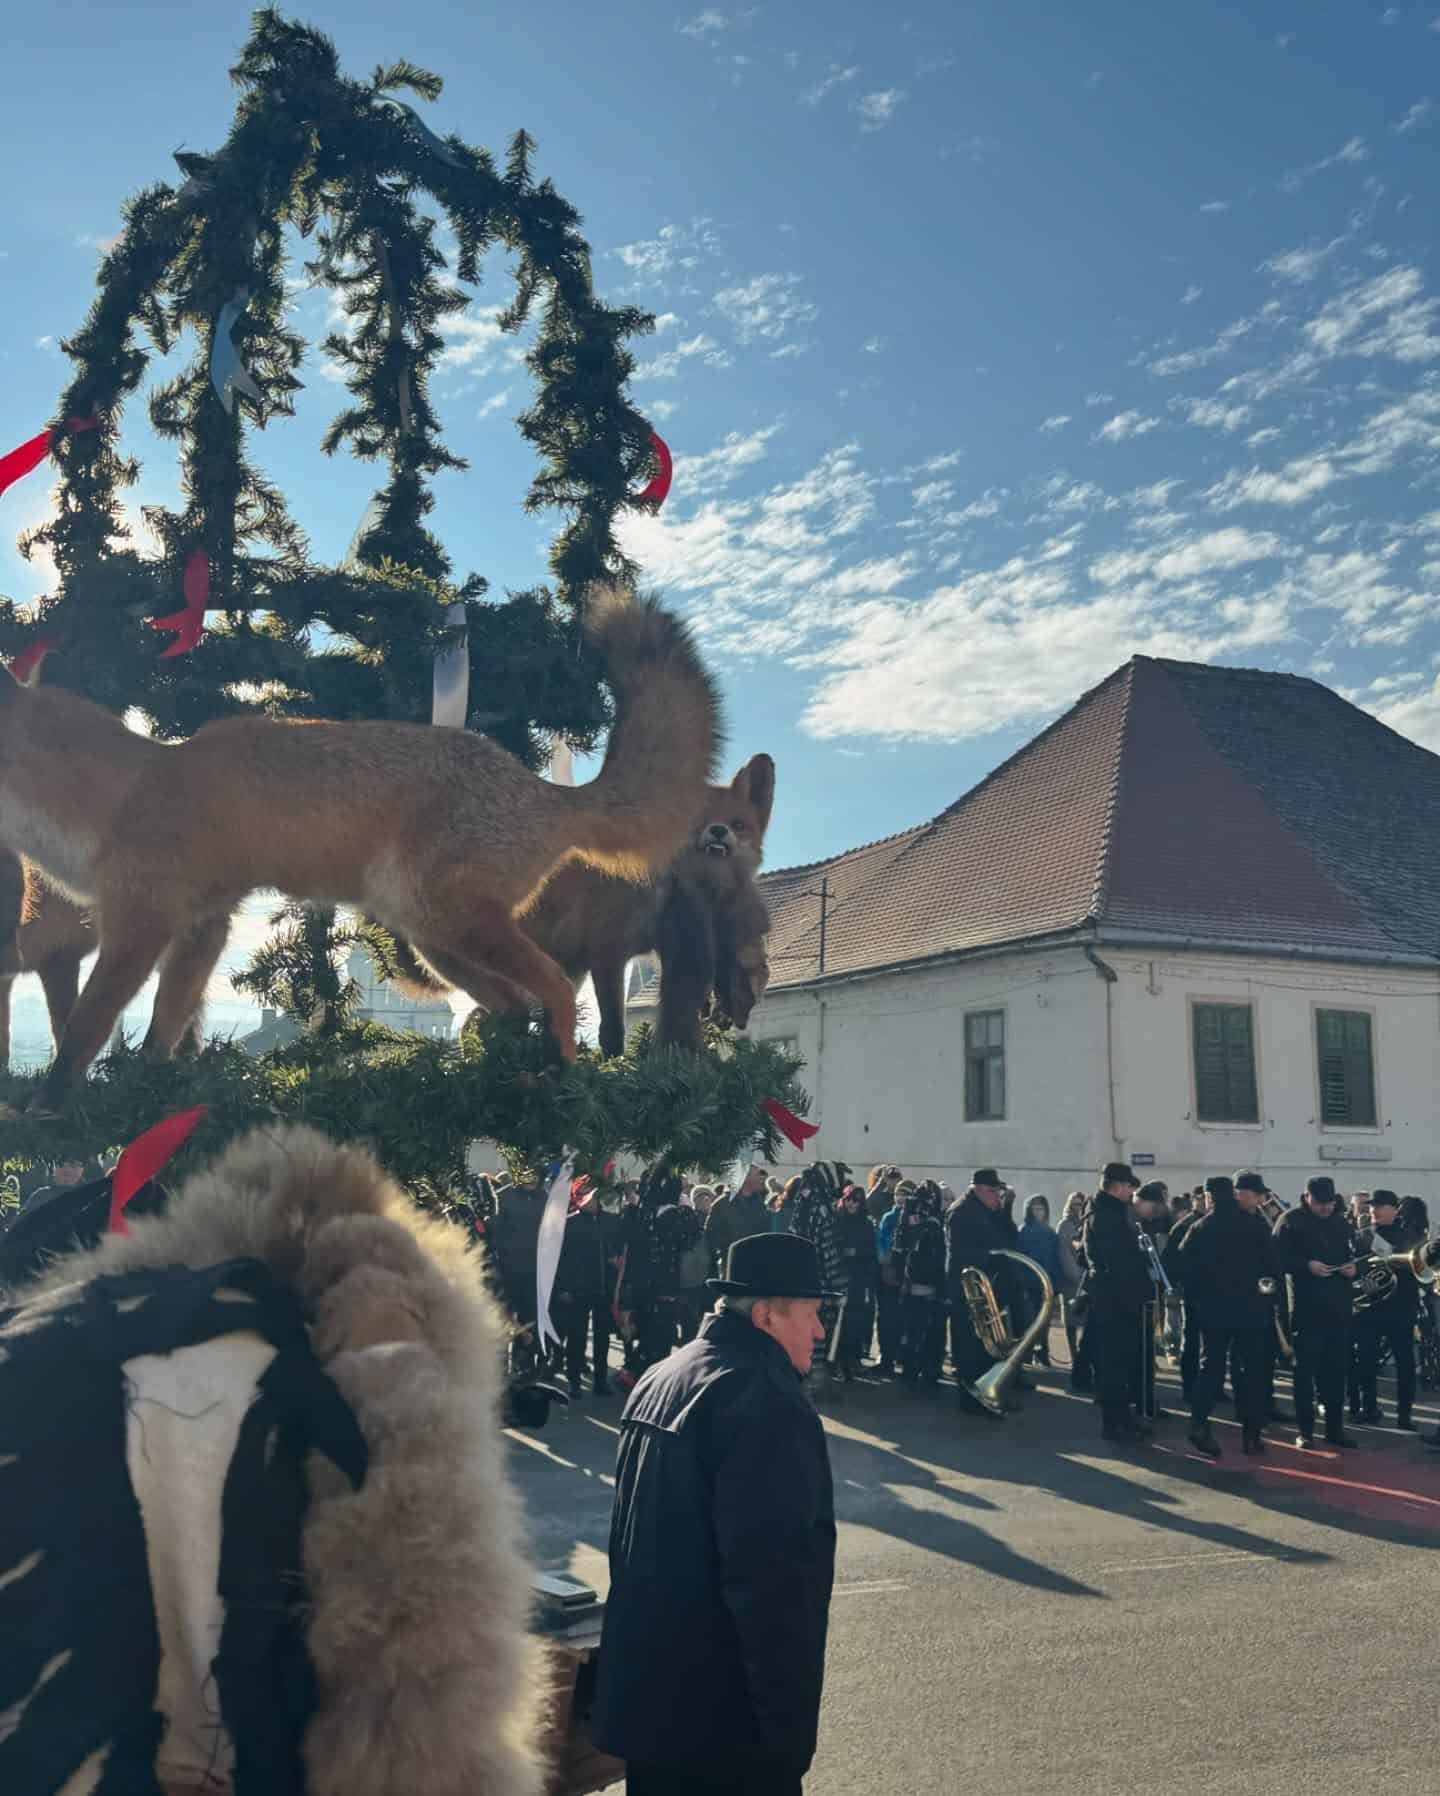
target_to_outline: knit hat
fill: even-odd
[[[1162,1203],[1166,1201],[1167,1191],[1163,1181],[1149,1181],[1141,1185],[1137,1193],[1137,1201]]]
[[[1248,1170],[1237,1173],[1234,1180],[1234,1190],[1239,1191],[1246,1191],[1264,1195],[1269,1189],[1263,1176],[1257,1172]]]
[[[1399,1207],[1399,1200],[1396,1193],[1388,1189],[1376,1189],[1371,1193],[1370,1203],[1372,1211],[1377,1206]]]

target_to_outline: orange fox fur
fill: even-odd
[[[637,881],[669,864],[686,839],[715,759],[720,733],[719,700],[682,623],[653,603],[609,588],[591,595],[589,628],[604,657],[618,712],[601,773],[580,789],[548,784],[490,740],[465,731],[390,721],[296,724],[258,717],[217,721],[176,747],[138,736],[102,708],[65,690],[0,680],[0,840],[35,862],[73,900],[93,905],[101,953],[67,1023],[57,1057],[31,1108],[52,1109],[84,1075],[123,1010],[158,963],[161,976],[145,1047],[170,1055],[188,1026],[225,943],[231,913],[250,891],[272,887],[299,899],[355,905],[408,939],[430,970],[463,990],[521,1009],[538,1000],[564,1057],[574,1058],[575,998],[569,979],[514,921],[553,871],[573,856]]]
[[[11,997],[15,977],[24,972],[37,973],[44,993],[54,1042],[58,1046],[66,1022],[78,996],[80,964],[98,945],[89,915],[44,882],[34,866],[0,848],[0,1073],[8,1066],[11,1043]]]
[[[630,959],[659,949],[668,897],[679,883],[688,901],[684,931],[672,929],[662,965],[661,1042],[698,1047],[700,1014],[712,983],[723,986],[722,1007],[742,1027],[768,976],[763,944],[769,917],[754,881],[773,804],[775,768],[770,755],[756,754],[726,787],[709,787],[695,813],[687,842],[668,870],[641,884],[616,878],[593,866],[572,861],[555,872],[521,920],[525,931],[577,986],[592,975],[600,1012],[601,1051],[612,1056],[624,1051],[624,976]],[[401,942],[399,986],[418,994],[446,989],[413,963]],[[716,942],[707,955],[698,937],[719,937],[732,952],[724,968],[716,968]]]

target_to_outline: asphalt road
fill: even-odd
[[[1181,1418],[1161,1423],[1153,1445],[1116,1454],[1098,1436],[1098,1411],[1046,1372],[1021,1413],[997,1424],[960,1416],[952,1402],[910,1398],[880,1382],[858,1383],[826,1418],[841,1523],[820,1749],[807,1796],[920,1796],[961,1791],[1006,1796],[1053,1786],[1068,1796],[1239,1796],[1336,1796],[1435,1789],[1434,1654],[1440,1515],[1440,1457],[1392,1429],[1359,1429],[1360,1452],[1300,1454],[1277,1426],[1263,1463],[1241,1457],[1238,1426],[1216,1419],[1225,1457],[1214,1466],[1187,1452]],[[618,1404],[586,1399],[540,1432],[512,1435],[514,1466],[526,1499],[537,1557],[602,1587]],[[1440,1404],[1423,1392],[1417,1419],[1440,1421]],[[1173,1379],[1162,1374],[1162,1399],[1179,1406]]]

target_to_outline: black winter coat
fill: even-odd
[[[1089,1274],[1086,1288],[1096,1315],[1128,1315],[1136,1313],[1152,1298],[1155,1288],[1130,1204],[1102,1192],[1093,1199],[1084,1235],[1084,1248]]]
[[[1260,1292],[1260,1280],[1281,1278],[1272,1231],[1261,1216],[1245,1212],[1235,1199],[1217,1198],[1212,1210],[1185,1232],[1177,1250],[1181,1281],[1203,1329],[1264,1329],[1270,1325],[1275,1297]]]
[[[608,1260],[611,1245],[604,1215],[594,1205],[571,1212],[567,1217],[554,1286],[557,1298],[596,1303],[612,1295],[614,1283]]]
[[[1184,1277],[1180,1255],[1185,1240],[1208,1212],[1191,1211],[1181,1216],[1180,1220],[1173,1225],[1164,1243],[1160,1248],[1162,1265],[1172,1284],[1178,1287],[1184,1285]]]
[[[538,1234],[546,1198],[542,1190],[524,1187],[512,1187],[503,1192],[488,1236],[498,1269],[505,1301],[521,1322],[532,1322],[536,1319]]]
[[[596,1744],[633,1763],[696,1768],[736,1759],[778,1768],[798,1780],[809,1767],[816,1745],[835,1548],[832,1482],[823,1429],[783,1348],[741,1316],[707,1316],[697,1339],[651,1368],[632,1391],[622,1421],[610,1549],[611,1586],[606,1611],[594,1721]]]
[[[1321,1279],[1308,1271],[1308,1261],[1315,1260],[1328,1265],[1348,1264],[1354,1257],[1350,1227],[1338,1210],[1326,1219],[1319,1216],[1303,1202],[1289,1211],[1275,1224],[1274,1243],[1283,1269],[1290,1277],[1293,1296],[1292,1313],[1295,1327],[1302,1328],[1309,1322],[1348,1323],[1353,1305],[1352,1282],[1336,1274]]]
[[[717,1276],[724,1277],[728,1252],[737,1240],[772,1232],[773,1220],[763,1193],[753,1193],[745,1196],[735,1195],[718,1199],[712,1206],[705,1221],[704,1232],[705,1245],[711,1254]]]
[[[992,1274],[999,1270],[990,1266],[990,1255],[999,1249],[1014,1249],[1018,1232],[1012,1219],[1001,1210],[990,1211],[976,1194],[971,1193],[953,1203],[946,1216],[947,1250],[947,1279],[953,1295],[959,1292],[961,1271],[975,1266]]]
[[[1394,1268],[1397,1288],[1385,1302],[1370,1305],[1362,1314],[1368,1326],[1378,1327],[1397,1322],[1413,1321],[1418,1305],[1419,1285],[1408,1268]],[[1382,1256],[1407,1252],[1425,1238],[1422,1234],[1409,1228],[1397,1218],[1395,1222],[1372,1231],[1372,1239],[1368,1252]],[[1361,1320],[1361,1314],[1357,1314],[1357,1325]]]
[[[851,1216],[843,1207],[836,1214],[836,1235],[840,1256],[840,1275],[851,1306],[861,1306],[870,1300],[878,1282],[878,1252],[874,1225],[862,1210]]]

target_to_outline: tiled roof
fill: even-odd
[[[1440,758],[1404,739],[1314,681],[1293,676],[1135,657],[932,822],[828,860],[762,877],[773,920],[769,954],[775,987],[820,977],[820,892],[827,888],[823,975],[834,976],[1091,928],[1214,945],[1440,959]]]

